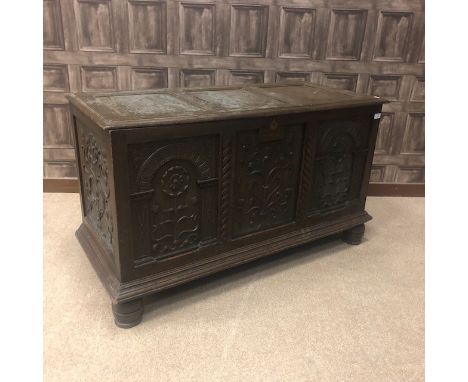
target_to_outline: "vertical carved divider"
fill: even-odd
[[[230,205],[232,182],[232,175],[233,151],[232,147],[233,143],[233,132],[223,133],[221,140],[222,140],[221,149],[221,172],[220,195],[219,234],[221,241],[225,241],[229,239],[230,233]]]
[[[313,163],[315,152],[314,139],[314,135],[313,126],[311,126],[311,123],[307,123],[305,127],[305,132],[303,153],[302,160],[302,174],[296,214],[298,220],[302,219],[306,216],[307,198],[311,191],[312,184],[313,170]]]

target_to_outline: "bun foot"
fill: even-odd
[[[140,297],[140,299],[119,303],[112,303],[112,309],[115,323],[118,327],[123,328],[129,328],[133,327],[137,325],[141,322],[143,314],[143,301]]]
[[[354,227],[343,232],[342,235],[342,240],[346,243],[353,245],[359,245],[362,241],[365,229],[365,225],[364,224],[360,224],[360,225]]]

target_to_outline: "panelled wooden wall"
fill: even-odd
[[[384,107],[371,178],[371,182],[424,183],[424,2],[419,0],[268,0],[244,1],[218,0],[214,1],[106,0],[44,0],[44,128],[44,178],[76,178],[76,172],[68,106],[65,96],[70,91],[111,91],[168,87],[184,87],[262,82],[268,83],[295,80],[309,81],[358,92],[382,96],[392,101]]]

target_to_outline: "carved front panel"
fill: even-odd
[[[276,137],[263,135],[262,130],[251,130],[238,133],[236,141],[235,180],[233,192],[233,237],[240,236],[291,222],[295,216],[295,205],[297,190],[302,132],[302,126],[286,126],[279,129],[280,133]]]
[[[309,207],[309,212],[324,212],[344,208],[352,201],[359,197],[366,156],[368,152],[367,146],[369,127],[365,121],[335,121],[323,122],[318,129],[317,149],[313,169],[313,179],[310,192]],[[307,162],[312,158],[305,158]]]
[[[110,202],[109,176],[107,152],[103,144],[97,141],[95,136],[87,130],[78,122],[78,139],[81,162],[82,197],[84,213],[87,220],[94,228],[105,244],[111,249],[113,244],[113,223]]]
[[[193,251],[216,238],[217,206],[217,139],[213,137],[202,137],[169,142],[138,144],[130,146],[131,188],[132,186],[131,201],[135,267],[145,265],[180,253]]]

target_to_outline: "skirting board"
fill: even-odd
[[[368,196],[393,196],[416,197],[424,197],[425,193],[425,184],[412,184],[390,183],[370,183],[368,190]],[[43,179],[43,192],[68,193],[78,193],[79,191],[78,179]]]

